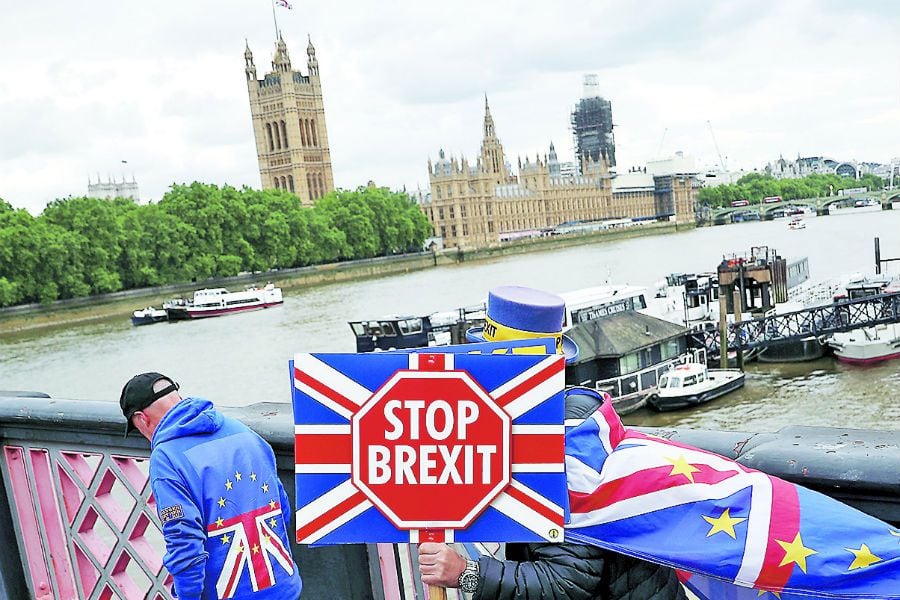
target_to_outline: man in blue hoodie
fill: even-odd
[[[288,531],[290,502],[278,477],[274,453],[266,441],[239,421],[220,414],[208,400],[195,397],[181,398],[178,383],[159,373],[151,372],[134,376],[123,388],[119,403],[127,422],[126,434],[135,428],[151,442],[150,481],[166,545],[164,564],[174,579],[174,592],[180,600],[199,600],[233,598],[260,600],[298,598],[302,587],[299,570],[292,558]]]

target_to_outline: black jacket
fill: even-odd
[[[506,560],[502,561],[489,557],[479,558],[479,584],[473,600],[585,600],[592,599],[615,600],[686,600],[686,595],[673,570],[667,567],[650,563],[591,546],[572,544],[511,544],[506,545]],[[591,390],[579,394],[577,389],[569,389],[566,395],[566,419],[584,419],[597,409],[601,402],[600,396]]]

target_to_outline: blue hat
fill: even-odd
[[[468,342],[491,342],[546,337],[557,338],[557,351],[565,355],[567,364],[571,364],[577,359],[579,352],[577,344],[568,337],[562,334],[565,306],[564,300],[557,295],[540,290],[519,286],[499,286],[489,291],[485,323],[485,327],[475,327],[468,330],[466,334]]]

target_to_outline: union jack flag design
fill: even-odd
[[[703,599],[779,598],[785,600],[817,598],[878,599],[900,598],[900,532],[886,523],[824,495],[755,470],[716,454],[624,428],[608,400],[590,417],[566,433],[566,467],[572,517],[566,532],[567,540],[588,543],[680,569],[683,583]]]
[[[289,574],[293,574],[293,564],[291,556],[275,529],[280,521],[281,507],[279,502],[271,500],[268,504],[227,519],[219,519],[207,528],[209,538],[219,538],[223,544],[230,544],[216,586],[219,599],[232,598],[235,594],[245,568],[249,571],[250,583],[254,592],[271,587],[275,584],[275,575],[273,571],[273,560]]]
[[[567,501],[564,466],[563,390],[564,386],[564,358],[559,355],[498,355],[377,353],[373,354],[298,354],[290,364],[293,385],[298,543],[319,545],[342,543],[415,543],[425,540],[455,542],[507,541],[562,541]],[[425,371],[452,373],[465,372],[510,418],[510,481],[467,527],[460,529],[397,527],[353,481],[353,418],[397,373]],[[454,501],[437,493],[434,497],[435,504]]]

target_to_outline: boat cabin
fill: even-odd
[[[687,363],[676,366],[661,377],[658,384],[659,391],[680,389],[704,383],[709,378],[707,366],[697,363]]]
[[[356,321],[349,322],[356,339],[356,352],[362,352],[382,351],[409,348],[426,347],[435,344],[435,335],[429,316],[405,316],[403,317],[388,317],[376,320]]]

